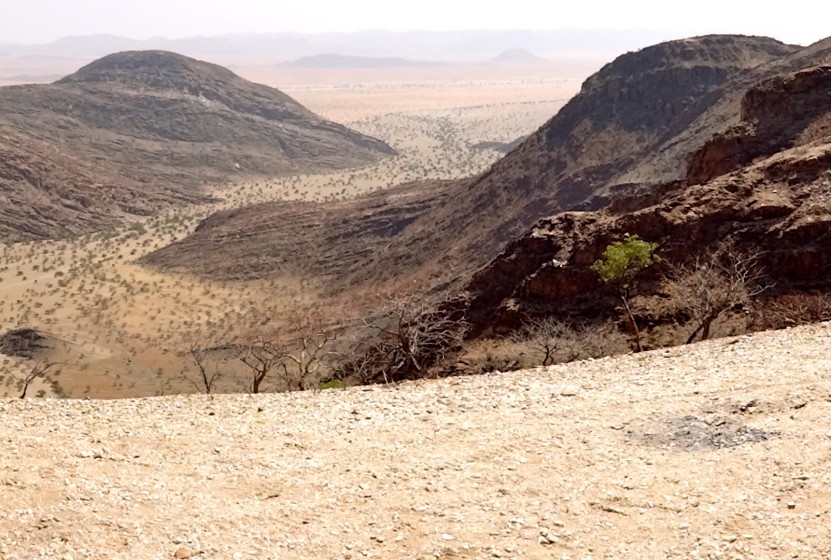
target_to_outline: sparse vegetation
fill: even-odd
[[[608,247],[594,268],[599,277],[619,294],[624,321],[608,322],[609,314],[565,321],[541,313],[512,334],[494,333],[494,339],[466,341],[464,318],[422,301],[401,306],[390,300],[377,305],[368,303],[353,277],[344,277],[339,289],[323,288],[317,273],[299,264],[257,281],[240,281],[231,275],[220,281],[138,267],[134,262],[156,248],[180,241],[215,210],[232,210],[263,201],[337,201],[409,181],[464,177],[482,172],[499,159],[498,153],[474,148],[479,142],[523,137],[555,113],[578,84],[557,85],[540,78],[504,92],[460,85],[406,83],[392,86],[382,95],[373,87],[337,92],[330,86],[309,88],[298,84],[293,92],[319,113],[395,145],[400,155],[360,169],[320,174],[246,179],[211,190],[218,203],[175,209],[74,239],[2,245],[0,317],[8,329],[33,325],[77,346],[64,366],[60,384],[47,384],[46,394],[110,396],[229,391],[274,391],[338,387],[360,382],[392,382],[420,377],[548,365],[625,351],[628,332],[636,349],[677,343],[680,332],[688,342],[740,331],[749,320],[753,329],[786,326],[831,318],[825,294],[770,294],[758,273],[756,254],[730,255],[724,250],[676,266],[667,261],[662,293],[647,294],[637,287],[643,271],[656,261],[656,246],[634,236]],[[0,382],[7,394],[17,393],[17,379],[25,376],[29,362],[12,358],[0,368]],[[651,298],[674,307],[670,318],[641,313],[639,302]],[[469,107],[455,107],[441,96],[461,89],[477,97]],[[326,316],[325,320],[298,329],[296,316]],[[319,255],[327,250],[323,239],[298,252]],[[376,280],[386,290],[384,269]],[[324,266],[335,271],[334,256]],[[551,87],[557,88],[559,100],[551,98]],[[234,254],[226,257],[234,269]],[[763,297],[762,305],[749,305]]]
[[[820,292],[798,293],[784,294],[762,300],[755,306],[752,321],[755,330],[763,330],[787,328],[805,324],[826,321],[831,321],[831,295]]]
[[[710,338],[712,324],[727,310],[739,307],[748,308],[754,299],[771,286],[763,282],[763,276],[759,261],[760,253],[743,251],[728,243],[722,243],[713,251],[699,255],[691,262],[685,265],[670,265],[665,281],[665,289],[679,312],[689,317],[694,328],[685,341],[688,345],[698,338],[703,341]]]
[[[361,333],[353,346],[350,359],[335,373],[339,379],[353,378],[360,383],[396,382],[427,377],[451,355],[461,350],[468,325],[461,312],[446,307],[434,305],[421,294],[412,294],[401,297],[387,297],[386,303],[369,318],[361,319]]]

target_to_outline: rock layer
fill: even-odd
[[[660,244],[662,257],[678,263],[714,249],[722,241],[732,241],[740,248],[762,251],[761,263],[766,276],[779,292],[831,289],[831,134],[827,91],[831,90],[831,66],[819,66],[765,81],[748,90],[741,122],[725,134],[718,135],[693,156],[689,178],[618,199],[602,211],[565,213],[541,220],[530,233],[515,241],[487,267],[477,273],[467,289],[473,294],[470,312],[479,332],[514,327],[525,314],[606,312],[616,303],[612,297],[604,301],[604,292],[591,266],[609,244],[631,234]],[[755,157],[754,163],[740,164]],[[782,107],[791,108],[782,116]]]

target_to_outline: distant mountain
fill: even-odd
[[[244,80],[225,68],[168,52],[144,51],[109,55],[52,84],[1,87],[0,96],[0,240],[11,241],[85,233],[113,223],[125,214],[145,215],[174,204],[205,201],[200,186],[223,183],[234,177],[321,171],[364,165],[395,152],[386,144],[321,118],[278,90]]]
[[[639,49],[666,39],[672,38],[670,34],[646,30],[623,30],[562,28],[554,31],[536,30],[483,30],[460,38],[442,49],[441,53],[446,56],[467,57],[486,55],[495,56],[499,53],[510,50],[521,49],[536,53],[549,54],[563,52],[613,56],[627,51]]]
[[[102,34],[87,36],[70,36],[59,39],[50,45],[44,45],[31,51],[35,54],[55,54],[66,57],[90,56],[95,57],[110,53],[141,49],[145,47],[146,42],[113,35]]]
[[[511,49],[504,51],[492,59],[492,62],[502,64],[534,64],[548,62],[547,59],[537,56],[525,49]]]
[[[426,58],[437,60],[479,60],[493,57],[508,49],[522,49],[547,55],[554,53],[576,53],[605,58],[670,38],[672,34],[642,30],[630,31],[556,29],[547,31],[513,30],[415,31],[404,32],[384,31],[365,31],[349,33],[300,34],[294,33],[242,34],[176,39],[156,38],[138,40],[108,35],[76,36],[63,38],[53,43],[40,45],[0,45],[0,56],[16,58],[31,55],[91,59],[119,51],[148,49],[167,50],[198,57],[209,57],[227,62],[245,59],[269,60],[274,63],[327,53],[366,57],[387,57],[420,60]]]
[[[22,74],[14,75],[0,77],[0,82],[30,83],[39,83],[44,84],[53,82],[61,77],[60,76],[52,75]]]
[[[343,68],[347,69],[368,68],[402,68],[443,66],[444,64],[439,62],[417,61],[394,57],[373,57],[332,54],[329,53],[304,57],[285,65],[300,68],[311,68],[334,69]]]

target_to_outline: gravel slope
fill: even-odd
[[[826,324],[654,352],[515,373],[313,394],[166,398],[118,401],[0,401],[0,559],[309,558],[558,558],[831,558],[831,325]]]

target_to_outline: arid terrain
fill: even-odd
[[[399,153],[373,165],[347,171],[220,184],[204,192],[218,201],[170,210],[155,217],[133,218],[125,225],[94,234],[66,240],[21,243],[4,247],[0,287],[0,316],[4,331],[20,328],[34,328],[47,333],[47,347],[38,357],[60,363],[55,384],[34,386],[33,393],[99,397],[143,396],[195,389],[179,379],[181,371],[192,365],[181,355],[194,331],[247,330],[309,305],[319,297],[316,284],[304,274],[261,281],[208,281],[189,275],[160,273],[136,264],[137,259],[187,235],[210,213],[259,202],[340,200],[393,186],[418,180],[463,178],[483,171],[501,156],[497,151],[472,147],[479,142],[510,142],[537,129],[577,91],[581,82],[595,67],[534,67],[469,67],[460,69],[388,70],[355,73],[271,68],[237,71],[244,77],[279,88],[316,113],[388,143]],[[6,356],[0,374],[0,393],[17,394],[11,372],[24,372],[32,362]]]
[[[518,372],[367,388],[270,395],[188,396],[112,401],[0,400],[0,505],[0,556],[5,560],[211,558],[256,559],[475,559],[498,558],[559,559],[830,558],[831,472],[831,325],[823,324],[640,354]]]
[[[831,558],[831,74],[831,37],[804,47],[757,35],[705,35],[659,43],[600,63],[591,53],[641,40],[636,32],[549,32],[245,34],[175,40],[74,37],[43,45],[0,44],[0,83],[0,110],[0,560],[207,559],[554,559]],[[599,39],[586,53],[559,56],[574,37]],[[228,68],[167,51],[211,50]],[[327,49],[348,40],[360,50]]]

